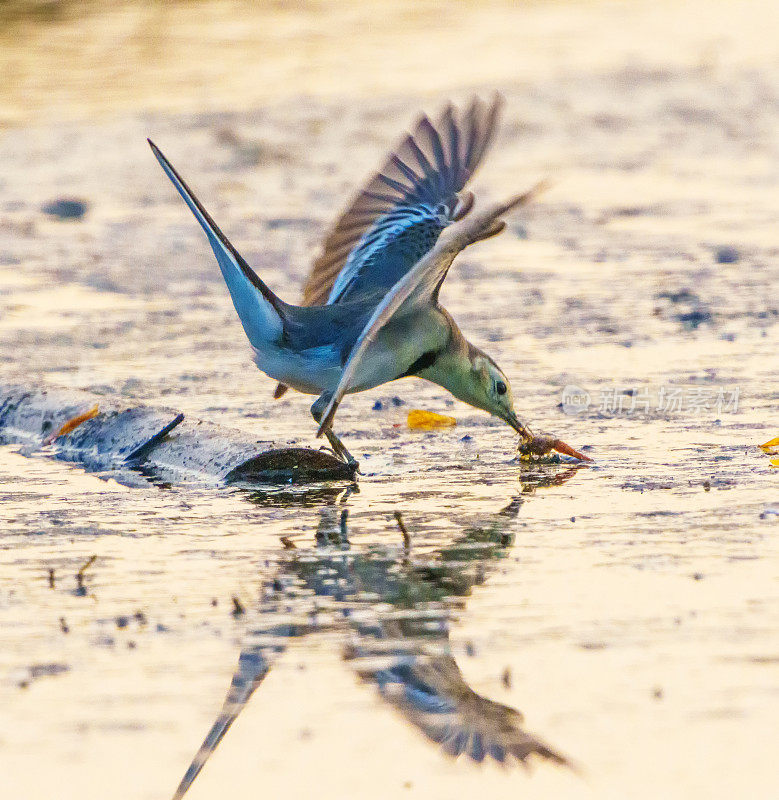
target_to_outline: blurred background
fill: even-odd
[[[310,0],[306,2],[253,2],[201,0],[182,2],[3,1],[0,5],[2,28],[2,120],[5,124],[55,115],[65,118],[143,110],[240,110],[293,97],[439,97],[453,90],[534,83],[628,68],[644,71],[698,70],[714,82],[726,72],[775,67],[776,4],[759,0],[724,2],[599,2],[463,0],[448,3],[402,0],[393,3]]]

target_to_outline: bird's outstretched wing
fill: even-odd
[[[501,204],[495,204],[483,211],[474,213],[447,232],[425,256],[391,288],[380,302],[353,346],[342,373],[340,381],[322,418],[318,436],[330,427],[338,405],[351,386],[357,367],[380,331],[395,314],[408,312],[414,308],[436,303],[440,287],[456,255],[467,246],[501,232],[506,225],[500,218],[514,208],[529,202],[547,186],[541,182],[527,192]]]
[[[458,196],[474,173],[494,138],[503,99],[497,93],[488,104],[476,96],[465,109],[458,109],[449,104],[433,123],[425,114],[418,120],[411,134],[406,135],[342,213],[325,238],[320,252],[313,264],[303,291],[302,305],[309,306],[380,297],[402,277],[431,249],[446,226],[464,217],[472,207],[474,195],[467,193]],[[275,393],[277,398],[284,394],[286,387],[279,383]]]
[[[449,104],[434,123],[425,115],[420,118],[413,129],[389,155],[380,169],[355,197],[326,236],[320,253],[314,262],[303,292],[303,305],[319,305],[347,298],[354,299],[366,292],[373,293],[380,287],[388,289],[430,249],[445,226],[466,214],[472,203],[472,196],[457,197],[475,171],[493,139],[503,99],[497,94],[488,105],[476,97],[464,111]]]

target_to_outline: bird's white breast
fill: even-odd
[[[420,314],[410,315],[391,321],[382,329],[359,364],[349,393],[364,391],[398,378],[424,353],[441,349],[448,340],[450,333],[441,314],[431,309]],[[269,344],[261,349],[254,348],[254,360],[259,369],[272,378],[308,395],[336,390],[343,370],[340,347],[330,344],[295,352],[275,344]]]

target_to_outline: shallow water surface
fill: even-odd
[[[244,674],[265,682],[230,710],[242,713],[191,790],[192,797],[210,797],[218,785],[247,798],[254,784],[292,791],[315,771],[327,791],[374,791],[390,797],[408,785],[445,793],[463,782],[509,796],[520,785],[529,796],[581,796],[596,788],[607,797],[651,760],[672,764],[685,794],[707,784],[709,759],[743,769],[758,789],[766,784],[765,752],[741,735],[745,725],[770,747],[776,658],[775,516],[763,513],[772,478],[751,450],[733,447],[717,467],[700,470],[704,447],[688,442],[677,450],[685,479],[674,484],[669,463],[637,463],[637,448],[630,448],[623,466],[522,468],[495,453],[451,459],[446,471],[362,479],[359,493],[167,489],[150,484],[129,488],[56,462],[2,450],[2,672],[7,725],[2,745],[11,778],[32,795],[89,796],[101,785],[118,797],[152,797],[172,791],[215,719],[241,652]],[[452,656],[465,684],[481,695],[525,712],[524,729],[584,770],[585,780],[559,766],[539,765],[532,776],[447,761],[386,686],[404,665]],[[643,774],[647,797],[664,789],[668,778],[649,771]],[[365,767],[344,777],[344,752]],[[392,515],[401,509],[409,541],[405,542]],[[32,768],[44,751],[50,770]],[[437,457],[450,449],[439,435]],[[96,554],[80,582],[76,573]],[[714,480],[710,490],[692,475]]]

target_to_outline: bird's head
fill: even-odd
[[[532,435],[528,429],[516,415],[510,382],[504,373],[488,355],[475,346],[468,344],[467,355],[463,353],[461,357],[459,367],[445,385],[454,396],[470,405],[483,410],[504,421],[522,436],[527,437]]]

